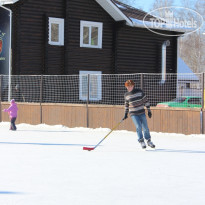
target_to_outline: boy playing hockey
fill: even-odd
[[[125,99],[125,114],[123,120],[127,119],[128,117],[128,113],[129,113],[132,119],[132,120],[136,127],[136,131],[138,136],[138,140],[144,150],[146,147],[146,143],[145,145],[144,138],[145,138],[147,141],[147,145],[153,148],[155,148],[155,146],[151,140],[151,138],[146,118],[144,106],[148,109],[148,117],[151,118],[152,114],[150,108],[150,103],[149,103],[147,98],[143,91],[141,89],[135,88],[135,82],[131,80],[127,80],[125,83],[125,87],[126,87],[128,92],[126,92],[124,97]],[[144,137],[143,136],[142,130],[142,128],[144,133]]]

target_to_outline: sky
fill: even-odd
[[[130,2],[135,2],[135,4],[130,5],[134,7],[137,8],[142,9],[144,11],[149,12],[151,9],[153,5],[153,4],[156,0],[135,0]],[[182,0],[174,0],[173,6],[179,6],[183,7]],[[196,0],[187,0],[188,4],[189,6],[190,4],[190,9],[191,7]],[[203,27],[204,33],[205,31],[204,26],[205,28],[205,22]],[[127,5],[129,1],[130,0],[127,0]],[[201,0],[201,1],[205,1],[205,0]],[[125,3],[125,0],[124,1]]]
[[[203,205],[205,200],[204,189],[205,191],[205,182],[204,178],[205,170],[205,165],[204,161],[205,153],[205,135],[187,135],[171,133],[161,133],[151,132],[152,140],[156,146],[156,150],[149,148],[144,152],[137,141],[136,132],[132,132],[124,130],[118,130],[114,131],[93,151],[87,151],[83,150],[83,146],[93,147],[111,130],[107,128],[98,128],[94,129],[86,128],[70,128],[60,125],[55,125],[51,126],[43,124],[39,125],[17,124],[17,131],[9,131],[9,122],[1,122],[0,127],[0,205],[115,205],[151,205]]]
[[[150,10],[152,6],[155,1],[156,0],[146,0],[142,1],[136,0],[135,3],[136,1],[135,5],[132,5],[137,8],[139,7],[143,9],[144,11],[148,11]],[[174,6],[181,6],[181,0],[175,0],[174,2]]]

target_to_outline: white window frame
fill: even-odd
[[[102,48],[102,37],[103,27],[103,23],[99,22],[85,21],[81,20],[80,23],[80,47],[97,48]],[[98,45],[91,45],[91,27],[98,27]],[[89,27],[89,44],[84,44],[83,41],[83,28],[85,27]]]
[[[60,18],[49,17],[49,44],[52,45],[63,46],[64,44],[64,19]],[[51,40],[51,26],[52,22],[54,24],[58,24],[59,26],[59,41],[57,42]]]
[[[87,100],[87,95],[85,96],[83,96],[83,75],[84,77],[87,76],[88,78],[88,74],[90,74],[89,89],[89,100],[94,101],[98,101],[102,100],[102,85],[101,76],[102,72],[100,71],[81,71],[79,72],[80,76],[79,81],[80,81],[79,96],[80,100],[87,101],[88,99]],[[97,96],[93,97],[91,91],[92,93],[91,88],[92,90],[92,75],[97,75],[97,85],[93,85],[95,87],[97,87]],[[87,91],[87,86],[86,89]]]

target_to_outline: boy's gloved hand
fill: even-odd
[[[152,113],[150,109],[148,111],[148,117],[151,118],[152,117]]]
[[[125,114],[122,120],[124,120],[128,118],[128,113],[125,113]]]

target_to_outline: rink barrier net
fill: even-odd
[[[191,99],[197,106],[195,107],[202,107],[204,104],[204,82],[204,73],[194,74],[167,74],[165,82],[161,80],[162,78],[161,74],[148,74],[141,73],[139,74],[93,74],[71,75],[15,75],[10,76],[6,75],[1,75],[0,85],[1,87],[1,102],[6,102],[14,98],[17,102],[38,103],[60,103],[83,104],[120,105],[124,105],[124,94],[126,91],[124,84],[126,80],[131,79],[135,82],[136,87],[143,89],[149,100],[151,106],[160,106],[158,103],[170,102],[176,99],[175,106],[180,108],[183,97],[195,97]],[[189,107],[188,104],[182,106]]]

